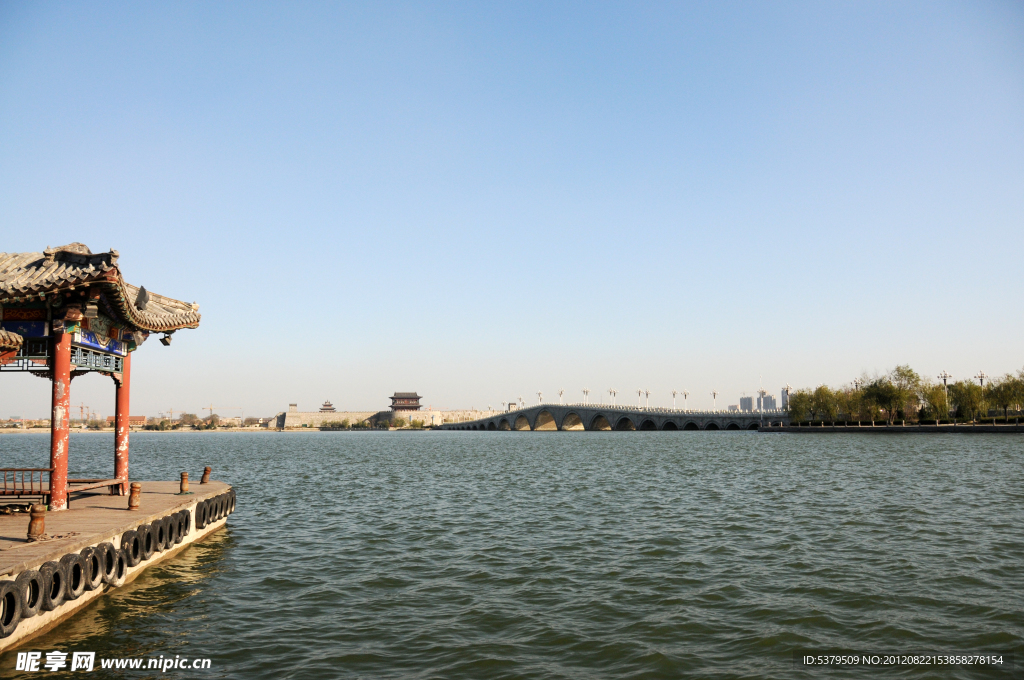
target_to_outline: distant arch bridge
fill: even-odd
[[[561,404],[539,404],[534,406],[518,409],[471,421],[443,424],[438,429],[455,430],[513,431],[572,431],[715,430],[755,430],[762,425],[789,425],[789,416],[785,411],[748,412],[726,411],[697,411],[601,405]]]

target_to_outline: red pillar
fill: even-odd
[[[121,495],[126,495],[128,491],[129,461],[130,406],[129,408],[131,354],[129,351],[123,359],[123,369],[120,382],[116,382],[115,438],[115,465],[114,476],[123,480],[121,486]]]
[[[59,333],[53,339],[51,437],[50,466],[53,470],[50,474],[50,504],[48,508],[52,511],[65,510],[67,505],[68,449],[69,435],[71,334]]]

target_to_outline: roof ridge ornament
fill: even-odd
[[[149,295],[144,286],[139,288],[139,290],[135,302],[136,307],[141,311],[145,311],[147,305],[149,301]]]
[[[93,253],[84,243],[74,242],[66,245],[53,248],[47,246],[43,253],[45,262],[66,261],[83,265],[93,265],[105,263],[110,266],[115,266],[119,257],[119,253],[112,249],[106,253]]]

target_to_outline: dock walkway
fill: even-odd
[[[42,564],[51,561],[59,562],[65,555],[107,542],[118,548],[124,533],[183,510],[190,512],[189,531],[180,542],[127,569],[124,582],[129,582],[145,569],[175,555],[192,543],[202,539],[224,526],[227,521],[227,514],[198,529],[195,514],[200,503],[225,494],[233,488],[226,483],[213,481],[202,485],[194,484],[190,495],[178,495],[179,482],[142,482],[139,511],[127,510],[128,496],[110,496],[103,491],[77,499],[70,510],[45,513],[45,534],[53,539],[29,543],[26,538],[30,515],[22,513],[0,517],[0,582],[16,579],[21,572],[38,569]],[[0,652],[10,649],[53,627],[113,587],[105,583],[93,590],[84,592],[76,599],[66,601],[56,608],[22,620],[12,634],[0,638]]]

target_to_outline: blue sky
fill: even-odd
[[[133,359],[133,413],[238,406],[248,415],[272,415],[292,402],[311,410],[328,397],[341,409],[383,408],[394,390],[418,390],[433,407],[481,407],[557,393],[652,390],[651,404],[669,405],[671,389],[688,389],[692,406],[733,403],[759,386],[837,384],[905,362],[927,375],[999,374],[1024,367],[1019,297],[1024,226],[1024,4],[1007,2],[929,3],[1,3],[0,18],[0,250],[18,252],[80,240],[96,251],[116,248],[128,281],[202,306],[202,327],[177,334],[170,349],[148,342]],[[0,416],[46,414],[47,384],[31,377],[6,375]],[[110,415],[114,398],[107,379],[91,376],[74,381],[73,400]]]

